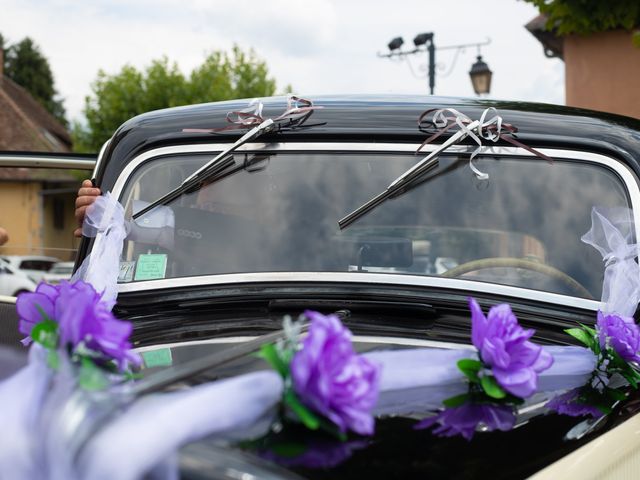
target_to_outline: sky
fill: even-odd
[[[297,94],[310,98],[317,94],[367,93],[428,94],[426,74],[427,54],[413,55],[399,61],[378,57],[378,53],[387,53],[389,40],[398,36],[404,37],[405,48],[412,48],[414,35],[433,31],[436,47],[491,41],[480,49],[484,60],[494,73],[490,98],[564,104],[564,65],[561,60],[545,58],[541,45],[523,26],[537,14],[536,8],[520,0],[386,0],[81,0],[0,0],[0,32],[10,44],[28,36],[35,40],[49,61],[69,119],[82,121],[84,103],[99,70],[114,75],[127,63],[143,70],[154,59],[166,56],[186,74],[203,61],[207,53],[216,50],[230,50],[235,43],[244,49],[252,48],[266,63],[281,92],[289,83]],[[468,73],[476,58],[477,49],[473,47],[458,51],[444,49],[436,52],[436,95],[474,97]]]

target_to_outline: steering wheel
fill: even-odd
[[[474,260],[466,262],[443,273],[442,277],[456,278],[467,273],[478,270],[493,268],[521,268],[537,272],[559,281],[563,284],[568,287],[575,293],[584,298],[593,299],[592,295],[585,287],[572,277],[560,270],[549,265],[526,259],[509,257],[494,257]]]

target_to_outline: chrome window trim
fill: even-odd
[[[91,178],[94,179],[97,177],[97,174],[104,158],[105,152],[113,137],[112,137],[105,141],[100,150],[96,161],[93,169]]]
[[[137,292],[160,289],[241,284],[250,285],[268,282],[279,283],[305,283],[312,282],[319,283],[384,285],[438,288],[465,291],[472,291],[509,297],[539,301],[596,311],[602,306],[599,301],[585,299],[548,292],[532,290],[520,287],[460,279],[411,275],[356,272],[256,272],[251,273],[219,274],[161,279],[119,284],[119,293]]]
[[[379,337],[370,335],[353,335],[351,340],[355,343],[371,343],[397,345],[419,347],[427,347],[445,349],[451,349],[476,351],[475,346],[464,344],[458,344],[433,340],[408,338],[388,336],[383,336]],[[236,344],[251,341],[257,338],[257,336],[237,336],[233,337],[212,338],[200,340],[187,340],[180,342],[173,342],[163,343],[133,348],[139,353],[169,348],[180,348],[200,345],[223,344]]]
[[[361,283],[420,286],[458,290],[470,290],[562,305],[596,311],[602,304],[597,301],[518,287],[466,280],[393,274],[381,274],[357,272],[259,272],[258,273],[224,274],[165,279],[119,284],[119,293],[143,291],[163,288],[262,282],[308,282]],[[414,153],[420,145],[392,143],[284,142],[280,143],[248,143],[239,148],[238,152],[308,152],[312,151],[325,152],[330,151],[359,153]],[[537,149],[551,158],[603,165],[615,172],[627,187],[636,226],[636,238],[640,238],[640,192],[635,174],[622,162],[602,154],[574,150],[554,149]],[[113,187],[112,193],[119,200],[127,180],[140,165],[156,157],[177,154],[211,153],[221,151],[228,143],[212,143],[163,147],[147,151],[137,156],[122,170]],[[489,146],[484,148],[480,154],[505,157],[514,156],[534,157],[533,153],[518,147]],[[455,145],[447,149],[447,153],[460,154],[470,154],[477,147]],[[428,144],[421,149],[425,155],[438,148],[438,144]]]

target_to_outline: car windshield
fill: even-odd
[[[532,157],[482,157],[477,164],[490,178],[480,181],[470,172],[468,156],[442,155],[438,168],[428,174],[418,186],[389,200],[341,232],[337,221],[386,188],[390,182],[417,162],[415,154],[334,152],[322,153],[286,152],[270,154],[235,153],[236,171],[137,219],[125,248],[125,261],[121,267],[121,282],[211,274],[261,272],[366,272],[459,278],[511,285],[587,298],[600,298],[602,281],[602,260],[595,249],[581,242],[580,237],[591,228],[591,207],[631,207],[628,192],[618,174],[601,164],[562,160],[551,163]],[[159,158],[142,164],[128,180],[121,199],[129,216],[182,182],[191,173],[211,159],[211,153]]]

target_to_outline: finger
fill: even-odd
[[[76,228],[73,233],[74,237],[78,238],[82,237],[82,229],[80,228]]]
[[[80,188],[78,191],[78,196],[99,196],[101,193],[100,189],[91,187],[92,188]]]
[[[75,217],[78,225],[81,226],[84,220],[86,213],[87,206],[83,206],[75,209]]]
[[[93,184],[91,180],[87,179],[86,179],[82,182],[81,186],[84,187],[88,188],[93,187]]]
[[[90,205],[94,203],[95,202],[97,197],[91,196],[79,196],[78,198],[77,196],[75,203],[75,207],[77,208]]]

